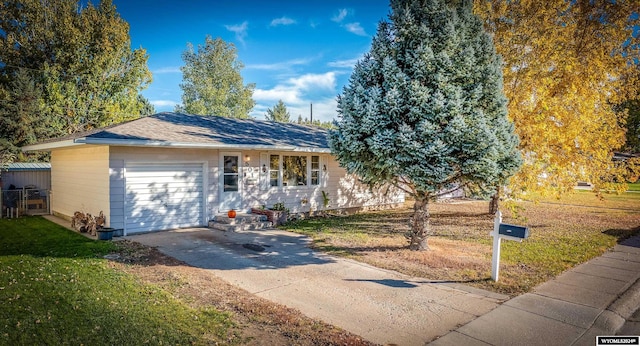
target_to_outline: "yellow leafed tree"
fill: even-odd
[[[598,189],[620,188],[619,180],[620,170],[612,161],[613,152],[624,144],[624,125],[625,115],[614,110],[615,105],[637,95],[639,70],[637,63],[639,56],[638,37],[633,37],[634,26],[639,24],[640,1],[540,0],[506,1],[496,0],[476,0],[474,10],[484,19],[485,28],[494,34],[494,45],[504,61],[504,88],[508,101],[509,117],[513,120],[521,142],[520,147],[525,161],[519,173],[510,180],[513,191],[564,192],[571,190],[578,181],[589,181]]]

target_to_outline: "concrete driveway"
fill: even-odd
[[[296,234],[278,230],[245,231],[240,233],[226,232],[202,228],[142,234],[126,238],[157,248],[162,252],[196,267],[202,268],[256,295],[298,310],[310,317],[317,318],[359,335],[373,342],[382,344],[421,345],[447,333],[494,309],[509,297],[455,283],[437,282],[411,277],[394,272],[377,268],[354,261],[330,256],[309,250],[309,238]]]

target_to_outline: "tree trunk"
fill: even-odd
[[[498,186],[495,193],[491,198],[489,206],[489,214],[493,215],[498,211],[499,207],[500,192],[500,188]]]
[[[410,231],[407,237],[409,241],[409,250],[429,250],[427,238],[429,231],[429,215],[428,204],[429,200],[427,196],[419,195],[415,196],[414,209],[414,213],[411,218],[409,223],[410,227]]]

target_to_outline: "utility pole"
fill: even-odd
[[[313,124],[313,112],[312,103],[310,103],[310,123]]]

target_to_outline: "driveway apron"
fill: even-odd
[[[421,345],[447,333],[492,310],[509,297],[449,282],[430,281],[422,278],[415,278],[350,260],[335,257],[313,251],[308,247],[310,240],[304,236],[279,230],[269,230],[237,232],[224,232],[203,228],[150,233],[127,237],[132,240],[156,248],[165,254],[211,272],[225,280],[256,295],[298,310],[310,317],[317,318],[380,344]]]

